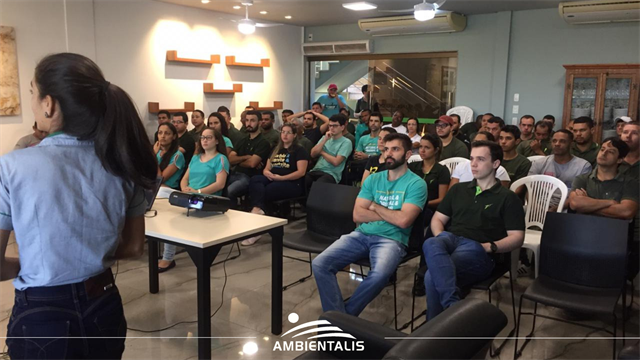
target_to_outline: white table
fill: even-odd
[[[223,214],[192,211],[187,218],[187,209],[170,205],[167,199],[156,199],[152,209],[157,211],[157,216],[145,218],[145,233],[148,239],[149,267],[149,288],[151,293],[159,292],[158,269],[158,241],[185,248],[197,268],[198,344],[198,359],[211,359],[211,333],[210,267],[222,246],[260,234],[269,232],[273,240],[272,247],[272,332],[279,335],[282,331],[282,250],[283,226],[287,224],[287,220],[283,219],[230,210]]]

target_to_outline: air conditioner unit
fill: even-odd
[[[303,54],[307,56],[324,55],[334,55],[357,54],[364,54],[372,52],[372,47],[371,40],[364,40],[360,41],[345,41],[335,42],[313,43],[303,43],[302,47],[303,49]]]
[[[384,36],[408,34],[442,33],[463,31],[466,27],[466,16],[459,14],[451,12],[436,15],[435,18],[427,21],[419,21],[415,19],[413,15],[363,19],[359,20],[358,24],[361,30],[373,36]]]
[[[570,24],[586,24],[614,22],[640,21],[640,0],[602,0],[600,1],[586,1],[564,2],[559,4],[559,12],[566,22]]]

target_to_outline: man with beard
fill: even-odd
[[[378,135],[380,131],[381,127],[381,114],[376,112],[375,112],[370,115],[369,120],[369,124],[370,134],[362,136],[358,141],[354,155],[354,160],[366,160],[368,157],[380,154],[378,147]]]
[[[273,127],[275,119],[274,113],[270,111],[264,111],[261,116],[261,120],[260,124],[262,135],[269,143],[272,150],[276,145],[280,138],[280,132],[274,129]]]
[[[328,129],[329,119],[320,112],[315,110],[320,106],[314,103],[314,105],[311,110],[304,112],[300,112],[292,115],[288,117],[289,120],[302,117],[303,121],[304,131],[304,136],[310,140],[314,145],[318,142],[327,131]]]
[[[340,311],[356,316],[376,297],[387,284],[405,254],[413,222],[418,217],[425,205],[427,197],[426,183],[407,168],[407,161],[412,153],[412,145],[410,140],[405,134],[390,134],[384,137],[385,144],[383,153],[386,159],[385,163],[387,170],[370,175],[365,181],[354,206],[353,220],[360,225],[351,233],[344,235],[315,258],[312,263],[313,271],[322,305],[324,311]],[[348,301],[344,302],[335,274],[347,265],[368,256],[372,266],[370,271]]]
[[[599,145],[593,141],[594,125],[594,121],[588,117],[580,117],[574,120],[573,129],[574,140],[571,149],[571,154],[586,160],[590,163],[592,167],[595,167],[597,158],[599,151]]]
[[[495,264],[492,255],[498,253],[508,253],[520,247],[524,240],[525,221],[522,204],[517,195],[502,186],[496,176],[496,172],[503,158],[503,151],[497,143],[485,141],[474,141],[471,146],[471,166],[474,180],[466,183],[460,183],[450,188],[432,218],[430,228],[434,236],[424,241],[423,250],[428,268],[424,280],[427,298],[427,319],[431,320],[443,311],[460,300],[460,289],[487,278],[491,273]]]
[[[398,110],[393,113],[392,119],[392,123],[390,124],[384,125],[383,128],[390,127],[394,128],[395,129],[397,133],[403,134],[407,134],[407,130],[405,126],[403,125],[404,113],[400,110]]]
[[[442,115],[436,120],[435,124],[437,135],[441,138],[443,146],[440,156],[440,160],[443,160],[454,157],[458,157],[469,158],[469,151],[464,143],[453,136],[453,130],[452,130],[454,121],[450,116]]]
[[[261,112],[253,110],[246,113],[246,129],[248,136],[241,138],[237,145],[233,144],[237,154],[229,159],[230,164],[234,167],[233,171],[228,180],[228,196],[231,200],[231,205],[234,209],[237,205],[237,197],[243,195],[247,191],[251,176],[262,174],[262,169],[269,157],[271,148],[269,142],[265,140],[260,131],[260,126]]]

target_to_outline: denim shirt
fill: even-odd
[[[37,146],[12,152],[0,158],[0,229],[14,231],[18,247],[21,269],[13,283],[17,289],[22,290],[30,287],[53,286],[81,282],[104,271],[114,263],[113,258],[126,218],[143,215],[146,208],[146,202],[143,190],[106,171],[96,156],[93,141],[80,141],[66,134],[48,136]]]

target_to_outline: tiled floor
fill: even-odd
[[[292,359],[301,353],[273,351],[275,340],[279,337],[270,334],[270,287],[271,245],[269,237],[265,235],[257,244],[243,249],[240,258],[226,262],[227,281],[223,294],[222,290],[225,279],[225,267],[218,265],[211,268],[212,309],[220,308],[212,319],[213,336],[212,351],[214,359]],[[117,267],[117,284],[122,295],[128,324],[131,329],[148,330],[163,328],[180,321],[192,321],[196,319],[196,280],[195,267],[185,253],[176,256],[177,268],[160,275],[160,291],[157,295],[148,293],[148,270],[146,256],[134,261],[121,261]],[[540,318],[537,323],[537,336],[552,337],[602,337],[606,339],[536,340],[530,342],[521,359],[611,359],[611,341],[605,338],[609,335],[601,331],[594,331]],[[197,323],[180,324],[166,331],[150,333],[129,330],[123,359],[197,359]],[[284,331],[294,326],[286,320],[289,313],[296,312],[300,318],[299,323],[316,320],[322,312],[315,282],[311,279],[284,292]],[[398,273],[398,299],[399,323],[405,323],[410,317],[413,274],[417,267],[417,260],[401,267]],[[389,285],[365,310],[361,316],[376,323],[393,327],[393,288]],[[13,288],[10,281],[0,283],[0,336],[4,337],[13,301]],[[506,336],[513,324],[508,279],[502,279],[495,285],[494,300],[507,315],[510,323],[500,336]],[[309,264],[284,258],[284,283],[293,282],[309,272]],[[359,282],[353,275],[342,273],[338,277],[344,296],[351,294]],[[627,323],[627,336],[639,337],[639,313],[636,299],[631,318]],[[287,225],[284,236],[305,229],[304,220]],[[517,300],[531,280],[519,278],[515,286]],[[243,354],[243,346],[248,342],[257,342],[258,350],[254,355]],[[499,359],[513,359],[513,341],[509,341]],[[531,317],[523,317],[521,333],[527,331],[531,325]],[[425,309],[425,297],[417,299],[417,312]],[[562,315],[557,309],[541,307],[540,312]],[[285,254],[304,258],[306,254],[286,250]],[[486,299],[487,293],[473,292],[469,295]],[[588,322],[595,326],[602,326],[606,323],[595,319]],[[227,257],[229,246],[220,251],[220,258]],[[12,243],[7,251],[14,254],[17,248]]]

